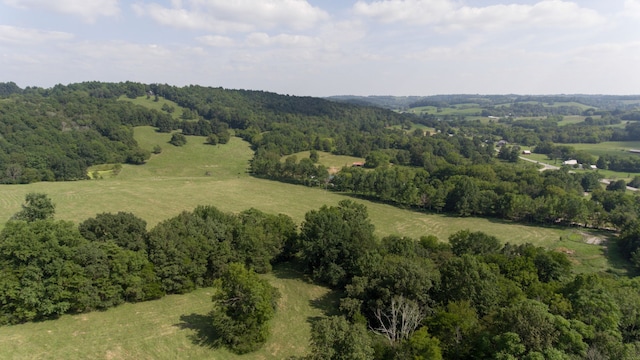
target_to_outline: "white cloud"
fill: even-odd
[[[17,8],[31,10],[41,10],[50,11],[83,17],[86,22],[93,22],[97,17],[104,16],[114,16],[119,14],[119,0],[4,0],[4,3]]]
[[[497,29],[515,26],[528,27],[585,27],[603,23],[605,19],[594,10],[580,7],[577,3],[559,0],[543,0],[532,5],[514,4],[500,4],[481,7],[468,6],[449,0],[380,0],[369,3],[364,1],[359,1],[354,5],[353,9],[356,14],[371,18],[384,23],[392,23],[405,22],[416,25],[432,25],[444,30],[482,29],[486,30]]]
[[[627,63],[628,67],[624,67],[633,73],[636,66],[635,65],[640,59],[640,41],[632,41],[630,42],[610,42],[593,44],[577,48],[571,51],[571,58],[576,61],[595,63],[603,62],[604,59],[612,59],[621,64],[623,63]]]
[[[54,41],[62,41],[71,39],[74,37],[71,33],[52,31],[45,31],[37,29],[0,25],[0,43],[8,43],[22,45],[31,45]]]
[[[160,24],[180,28],[209,30],[222,33],[233,32],[248,32],[260,29],[269,29],[279,27],[284,27],[299,30],[311,28],[329,17],[327,13],[320,9],[311,5],[305,0],[237,0],[233,1],[225,0],[173,0],[170,8],[157,3],[141,3],[133,5],[134,11],[139,15],[147,15]]]
[[[369,3],[364,1],[358,1],[353,7],[356,14],[362,15],[373,18],[385,23],[400,22],[406,21],[411,23],[428,24],[439,22],[447,14],[455,10],[454,4],[449,0],[382,0]]]
[[[275,36],[271,36],[265,33],[252,33],[247,36],[247,44],[251,46],[271,46],[275,45],[279,46],[300,48],[303,47],[311,47],[322,43],[319,39],[307,36],[283,34],[280,34]]]
[[[224,36],[216,35],[209,35],[205,36],[198,37],[195,39],[203,44],[208,46],[215,47],[232,47],[237,46],[235,42],[232,38]]]
[[[624,5],[624,15],[629,17],[636,18],[640,18],[640,0],[625,0]]]

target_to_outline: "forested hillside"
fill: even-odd
[[[156,84],[148,85],[133,83],[103,83],[91,82],[66,86],[58,85],[50,89],[32,88],[20,89],[12,83],[5,83],[1,85],[0,118],[0,180],[4,183],[27,183],[37,181],[72,180],[85,179],[88,166],[106,163],[123,163],[142,164],[151,155],[138,147],[132,135],[132,126],[153,125],[162,133],[180,129],[184,135],[214,136],[210,138],[211,143],[227,143],[230,127],[257,147],[263,146],[287,154],[308,149],[313,145],[342,153],[367,154],[365,134],[381,131],[386,126],[400,123],[402,116],[386,110],[335,103],[316,98],[286,96],[256,91],[230,90],[193,86],[181,88]],[[180,119],[170,116],[174,109],[167,107],[161,112],[118,100],[123,97],[134,98],[142,96],[159,96],[174,101],[185,108]]]
[[[83,91],[71,91],[65,88],[56,88],[49,90],[30,88],[13,94],[0,101],[0,182],[5,183],[28,183],[38,181],[61,181],[86,179],[88,166],[107,163],[121,163],[142,164],[150,157],[150,152],[139,148],[133,137],[132,127],[142,125],[154,125],[169,115],[163,114],[113,99],[103,99],[94,97]]]

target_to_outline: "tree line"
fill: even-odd
[[[513,245],[481,232],[462,230],[451,235],[446,243],[429,234],[416,239],[395,235],[377,239],[365,206],[350,200],[308,211],[299,227],[287,216],[266,214],[252,208],[237,214],[224,213],[211,206],[201,206],[166,220],[147,231],[145,222],[131,213],[99,214],[78,224],[54,220],[55,207],[45,194],[28,194],[23,209],[10,220],[0,234],[0,324],[10,324],[56,318],[62,314],[85,312],[113,307],[125,302],[143,301],[208,286],[215,286],[210,322],[217,342],[240,354],[255,350],[266,341],[279,296],[277,290],[256,274],[269,272],[277,262],[293,262],[315,281],[342,293],[336,315],[312,321],[311,351],[304,359],[513,359],[637,358],[640,354],[640,283],[634,279],[609,274],[576,274],[566,254],[527,244]],[[637,225],[634,233],[624,234],[637,243]]]

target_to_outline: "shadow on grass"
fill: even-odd
[[[609,233],[606,237],[606,242],[602,247],[602,252],[608,263],[611,269],[607,271],[620,276],[636,277],[640,275],[637,268],[633,266],[633,265],[625,256],[617,241],[617,236]]]
[[[273,266],[272,272],[276,278],[283,279],[291,279],[303,281],[307,283],[312,283],[311,279],[305,274],[304,270],[304,266],[299,260],[293,259],[288,261],[279,263]]]
[[[220,336],[216,332],[215,328],[212,323],[212,317],[209,313],[205,315],[192,313],[188,315],[182,315],[180,318],[180,323],[173,325],[181,329],[193,330],[193,333],[188,335],[188,339],[195,345],[215,349],[221,346]]]
[[[339,309],[340,305],[340,300],[344,294],[340,291],[333,290],[328,292],[322,296],[315,299],[310,300],[310,305],[314,308],[319,309],[322,313],[324,317],[328,317],[332,316],[341,315],[341,313]],[[311,317],[308,321],[312,322],[323,317]]]
[[[331,291],[316,299],[310,301],[311,306],[318,309],[322,311],[323,316],[313,316],[307,317],[307,323],[309,323],[313,329],[318,322],[329,317],[342,315],[339,309],[340,300],[342,293],[337,291]]]

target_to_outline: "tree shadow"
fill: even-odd
[[[209,313],[205,315],[192,313],[192,314],[180,316],[180,323],[173,325],[181,329],[193,330],[193,333],[187,336],[190,341],[195,345],[213,349],[221,346],[220,337],[216,331],[212,323],[212,317]]]
[[[279,263],[274,265],[272,271],[275,277],[282,279],[291,279],[303,281],[307,283],[312,283],[311,278],[305,274],[304,266],[299,260],[295,259],[291,259],[291,260],[284,262]]]
[[[616,235],[609,233],[604,236],[606,242],[600,245],[602,248],[602,253],[611,268],[606,271],[620,276],[635,277],[640,275],[638,268],[634,267],[630,260],[628,260],[618,243]]]
[[[328,292],[322,296],[315,299],[310,300],[310,304],[312,307],[320,310],[324,316],[328,317],[329,316],[342,315],[339,309],[340,305],[340,301],[344,294],[340,291],[333,290]]]

